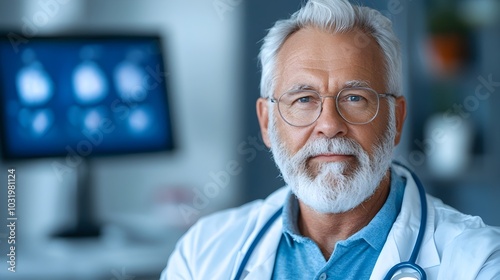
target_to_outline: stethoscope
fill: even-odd
[[[384,280],[392,280],[403,279],[408,280],[412,279],[419,280],[426,280],[427,278],[425,271],[416,262],[423,240],[427,219],[427,204],[425,190],[421,182],[416,174],[408,168],[400,163],[396,162],[393,163],[406,169],[410,173],[418,188],[421,204],[421,217],[420,226],[416,241],[410,257],[408,261],[402,262],[395,265],[390,269],[384,278]],[[238,269],[234,280],[240,280],[241,276],[248,261],[252,253],[265,234],[282,213],[283,209],[282,207],[276,211],[261,229],[251,244],[248,250],[244,256]],[[395,276],[395,273],[403,269],[409,269],[413,270],[413,273],[407,272],[401,273]],[[419,273],[416,276],[414,272]]]

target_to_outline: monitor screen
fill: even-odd
[[[22,41],[5,34],[0,40],[0,112],[2,155],[4,159],[14,159],[64,156],[74,152],[84,156],[137,153],[167,150],[173,149],[173,141],[167,91],[162,44],[159,36],[78,36],[34,37]]]

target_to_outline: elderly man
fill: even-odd
[[[406,100],[401,94],[401,61],[399,48],[389,20],[376,11],[352,5],[344,0],[312,0],[287,20],[278,21],[265,37],[260,56],[262,66],[261,97],[257,102],[257,113],[264,141],[270,149],[287,185],[272,194],[265,201],[258,201],[202,219],[180,240],[161,278],[168,279],[397,279],[405,277],[428,279],[500,279],[500,229],[486,226],[479,217],[472,217],[460,213],[425,193],[417,178],[405,167],[391,163],[393,148],[399,143],[406,112]]]

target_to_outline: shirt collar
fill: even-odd
[[[293,246],[293,241],[302,242],[306,239],[300,233],[298,226],[298,221],[299,207],[297,197],[290,191],[285,200],[282,217],[283,223],[283,233],[286,240],[289,246]]]
[[[362,239],[375,249],[380,251],[385,243],[388,234],[396,218],[400,211],[403,197],[406,180],[396,174],[391,169],[391,181],[389,194],[385,203],[369,224],[347,239],[340,242],[346,245],[354,241]],[[293,246],[293,242],[301,242],[311,241],[310,239],[301,235],[298,226],[298,222],[299,206],[297,197],[290,191],[285,200],[282,217],[283,223],[283,234],[286,241],[289,246]]]

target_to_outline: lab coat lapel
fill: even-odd
[[[269,231],[269,232],[262,242],[259,245],[254,252],[254,255],[250,259],[246,269],[249,271],[248,275],[243,279],[248,280],[254,280],[271,279],[275,261],[277,249],[282,233],[282,220],[280,217]]]
[[[407,181],[401,211],[389,233],[385,244],[380,254],[370,279],[383,279],[387,272],[395,265],[404,261],[408,261],[413,250],[420,226],[421,214],[421,205],[417,186],[410,173],[399,166],[392,166],[399,176],[406,177]],[[431,200],[427,199],[428,206],[427,223],[421,249],[417,258],[417,264],[427,271],[431,268],[440,264],[440,260],[438,252],[434,242],[434,224],[435,220],[434,207]]]
[[[244,271],[242,279],[249,280],[256,279],[271,279],[273,269],[277,250],[282,233],[282,217],[280,216],[271,226],[259,242],[249,259]],[[263,206],[255,226],[255,229],[243,246],[238,255],[237,266],[234,271],[238,269],[242,259],[253,241],[264,225],[278,209],[282,206],[287,193],[290,191],[286,188],[273,197],[270,197]]]

